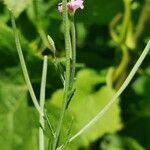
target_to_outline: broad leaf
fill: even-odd
[[[73,134],[75,133],[87,123],[98,111],[102,110],[104,106],[108,103],[110,99],[114,94],[114,90],[106,86],[103,86],[96,91],[93,90],[96,85],[104,82],[104,77],[97,73],[92,70],[81,70],[77,75],[77,79],[75,84],[76,86],[76,90],[75,95],[72,100],[67,113],[68,113],[74,117],[74,123],[72,123],[76,126],[77,130],[73,130],[72,133]],[[96,125],[95,125],[76,140],[74,141],[79,143],[81,143],[75,146],[77,147],[89,144],[88,143],[93,141],[100,137],[106,133],[111,133],[115,132],[121,128],[120,115],[120,109],[117,101],[104,116],[98,121]],[[53,103],[58,107],[60,107],[63,92],[64,91],[60,90],[55,93],[54,94],[52,98]]]
[[[1,120],[0,129],[0,141],[1,149],[10,150],[14,149],[17,150],[25,150],[27,145],[30,140],[29,135],[30,137],[31,132],[30,123],[28,118],[29,118],[28,110],[27,97],[27,89],[18,75],[21,73],[19,71],[19,74],[16,68],[16,74],[14,73],[15,71],[14,70],[0,75],[0,122]]]

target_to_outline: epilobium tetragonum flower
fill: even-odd
[[[74,12],[78,9],[81,8],[79,9],[83,9],[84,8],[83,3],[85,1],[81,0],[74,0],[76,1],[69,2],[67,3],[67,7],[70,12]],[[62,3],[59,3],[58,6],[58,10],[59,12],[63,12],[63,8]]]

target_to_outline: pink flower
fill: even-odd
[[[74,12],[78,9],[81,8],[79,9],[83,9],[84,8],[83,3],[85,1],[81,0],[74,0],[76,1],[69,2],[67,3],[67,7],[69,11]],[[59,3],[58,6],[58,10],[59,12],[63,12],[63,8],[62,3]]]

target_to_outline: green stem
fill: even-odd
[[[126,88],[129,84],[139,68],[149,51],[150,49],[150,41],[149,41],[142,53],[141,55],[134,66],[126,79],[120,88],[110,100],[106,106],[105,104],[105,107],[96,114],[95,117],[94,117],[83,127],[74,135],[70,138],[69,142],[72,142],[74,140],[88,129],[94,125],[99,119],[103,117],[103,115],[107,112],[122,93]],[[62,149],[60,148],[64,146],[62,145],[57,149]]]
[[[42,110],[43,114],[44,112],[45,96],[46,81],[47,71],[47,65],[48,57],[46,56],[44,56],[43,66],[42,77],[41,82],[40,97],[40,106]],[[44,150],[44,131],[43,131],[45,127],[44,118],[44,116],[40,115],[39,118],[40,125],[39,130],[39,150]]]
[[[44,114],[41,109],[39,105],[33,89],[28,73],[24,58],[20,42],[19,37],[16,26],[15,20],[13,15],[11,12],[11,18],[12,26],[14,31],[15,39],[16,47],[18,54],[19,58],[23,73],[27,86],[28,89],[32,99],[33,103],[35,107],[39,113],[39,114],[43,116]]]
[[[67,6],[66,3],[67,5],[67,0],[63,0],[63,16],[64,30],[65,42],[66,58],[66,65],[65,82],[64,93],[62,107],[59,120],[58,123],[56,131],[56,138],[54,139],[53,146],[53,150],[56,150],[58,142],[60,135],[60,133],[62,126],[65,112],[68,100],[68,96],[70,92],[70,88],[71,72],[71,68],[70,70],[71,66],[70,60],[71,54],[71,47],[70,32],[70,28],[68,16]]]
[[[145,3],[143,7],[139,18],[136,26],[135,33],[134,37],[137,44],[139,38],[143,32],[145,25],[146,21],[150,20],[147,18],[149,18],[150,8],[150,2],[149,1],[145,1]]]
[[[130,21],[131,13],[130,3],[132,2],[129,0],[124,0],[125,12],[123,22],[121,33],[120,37],[120,41],[121,43],[125,41],[126,39],[125,40],[127,31]]]
[[[71,84],[71,87],[73,87],[74,80],[75,76],[75,72],[76,60],[76,35],[75,26],[74,19],[74,15],[72,15],[70,19],[70,23],[71,29],[70,27],[71,31],[72,45],[72,56],[71,60],[72,58],[71,65],[71,82],[70,80]]]
[[[118,80],[121,75],[125,72],[129,62],[130,58],[128,53],[128,49],[126,45],[125,46],[124,41],[126,41],[126,38],[130,22],[131,13],[131,9],[130,7],[131,1],[129,0],[124,0],[124,4],[125,10],[123,21],[122,28],[120,36],[119,36],[115,33],[114,29],[113,29],[115,25],[118,21],[120,17],[120,15],[118,15],[114,18],[112,23],[110,25],[110,29],[111,35],[113,39],[118,45],[120,48],[122,52],[122,58],[120,63],[116,70],[114,70],[114,75],[112,79],[114,80],[112,82],[116,83],[117,86],[116,87],[118,88],[122,82],[121,80]],[[117,80],[117,84],[116,82]]]
[[[110,34],[114,42],[116,42],[118,44],[120,41],[120,37],[119,36],[115,31],[115,27],[121,18],[122,16],[122,14],[120,13],[116,15],[112,20],[109,26]]]
[[[119,65],[115,71],[114,74],[113,80],[115,83],[116,79],[117,81],[118,79],[120,76],[120,74],[121,76],[124,71],[124,69],[125,71],[127,67],[129,62],[129,56],[127,47],[123,44],[122,43],[120,47],[122,51],[122,59]]]

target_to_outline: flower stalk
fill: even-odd
[[[46,82],[47,72],[47,68],[48,56],[45,55],[44,57],[43,64],[42,78],[41,81],[40,96],[40,106],[43,113],[44,113],[45,97]],[[45,148],[44,139],[44,133],[45,125],[44,116],[40,115],[39,118],[40,125],[39,130],[39,150],[43,150],[45,149],[44,146]]]
[[[68,101],[68,97],[70,92],[71,84],[70,85],[71,77],[71,51],[72,47],[71,46],[70,29],[70,24],[68,16],[67,4],[67,0],[63,0],[62,4],[63,4],[62,6],[64,11],[63,12],[63,19],[64,31],[65,43],[66,59],[66,67],[65,78],[64,93],[62,105],[62,107],[58,123],[56,131],[56,136],[53,143],[53,150],[56,150],[57,148],[58,142],[60,135],[61,130],[63,123],[63,121],[67,105]]]
[[[70,30],[71,34],[71,39],[72,37],[71,41],[72,39],[71,43],[72,41],[72,45],[71,60],[71,82],[70,80],[71,84],[71,87],[73,88],[74,79],[75,77],[75,73],[76,59],[76,35],[75,26],[74,19],[74,15],[71,15],[70,18],[70,28],[71,32]],[[72,90],[74,89],[72,89],[70,89]]]

